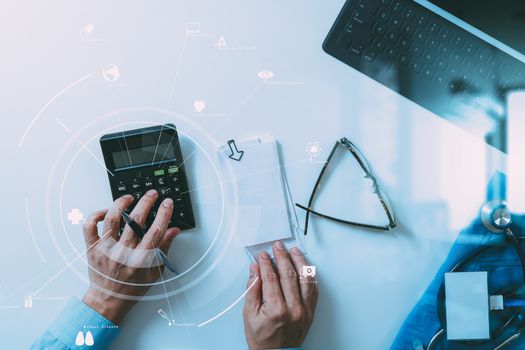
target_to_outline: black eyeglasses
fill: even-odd
[[[307,235],[310,213],[326,219],[345,224],[376,230],[387,231],[396,227],[396,222],[392,208],[385,194],[380,187],[377,180],[365,158],[356,146],[346,138],[342,138],[336,142],[323,167],[316,182],[309,200],[307,207],[296,203],[296,206],[306,211],[305,225],[304,230],[304,235]],[[323,177],[335,153],[340,146],[346,148],[352,155],[358,163],[364,172],[366,178],[372,180],[372,190],[377,196],[385,212],[389,222],[387,225],[374,225],[344,220],[320,213],[312,209],[312,204]]]

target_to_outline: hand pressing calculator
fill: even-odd
[[[179,227],[182,231],[196,227],[183,159],[176,127],[172,124],[166,124],[157,126],[109,134],[102,136],[100,142],[104,159],[108,174],[112,195],[114,200],[126,194],[132,194],[135,199],[133,206],[125,212],[130,213],[137,202],[149,189],[156,189],[160,196],[146,221],[146,228],[150,227],[156,215],[160,203],[166,198],[172,198],[174,202],[174,211],[168,227]]]

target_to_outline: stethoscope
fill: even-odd
[[[525,241],[525,238],[515,236],[511,229],[512,221],[512,214],[506,202],[499,200],[494,200],[485,204],[482,208],[480,212],[481,221],[484,227],[490,232],[504,236],[506,241],[511,244],[519,257],[523,278],[523,284],[507,288],[497,291],[497,294],[502,295],[506,299],[512,300],[513,298],[523,299],[525,292],[525,251],[521,245],[520,240]],[[499,337],[512,327],[515,327],[514,333],[502,340],[493,350],[501,350],[510,344],[520,336],[525,330],[525,314],[522,314],[523,304],[517,304],[508,306],[509,313],[491,333],[491,339],[484,341],[461,341],[457,342],[474,347],[477,345],[486,345],[489,341],[493,341]],[[441,328],[434,336],[429,343],[426,350],[433,350],[437,345],[439,340],[446,334],[445,319],[445,289],[444,282],[442,282],[440,288],[437,299],[437,313]],[[501,240],[494,244],[485,245],[472,252],[456,264],[449,272],[459,272],[464,270],[466,266],[476,258],[490,250],[500,246]]]

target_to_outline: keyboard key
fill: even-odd
[[[488,71],[485,66],[479,66],[475,68],[476,75],[477,73],[479,77],[485,77],[487,75]]]
[[[423,61],[424,59],[425,64],[430,65],[434,64],[435,56],[434,54],[430,52],[426,52],[423,56]]]
[[[489,54],[487,50],[485,49],[480,49],[477,53],[476,58],[477,56],[478,61],[480,61],[482,63],[486,62],[486,61],[488,58]]]
[[[438,50],[440,54],[443,58],[448,58],[451,53],[451,48],[446,44],[441,44]]]
[[[460,47],[463,45],[464,41],[464,39],[460,36],[456,36],[452,41],[453,45]]]
[[[457,66],[451,64],[451,65],[448,66],[447,71],[448,74],[455,77],[459,75],[459,68],[458,70]]]
[[[356,21],[361,24],[365,23],[370,17],[363,11],[357,10],[353,12],[352,18],[355,22]]]
[[[422,67],[422,65],[418,62],[413,62],[410,66],[410,67],[415,73],[419,73],[421,71]]]
[[[345,48],[347,48],[351,41],[357,41],[365,43],[372,39],[374,35],[367,27],[355,21],[350,21],[352,22],[347,23],[345,27],[345,31],[349,36],[348,38],[344,38],[340,37],[339,39],[343,48],[346,43],[347,44]]]
[[[403,11],[404,7],[404,5],[399,1],[394,1],[392,4],[392,9],[394,12],[401,13]]]
[[[446,81],[443,75],[439,74],[436,74],[435,79],[439,84],[445,84],[446,82]]]
[[[388,57],[393,60],[396,58],[399,52],[395,47],[389,47],[391,48],[387,48],[386,53],[387,57]]]
[[[429,37],[426,44],[428,49],[431,50],[436,50],[438,48],[440,43],[439,42],[436,38],[432,37]]]
[[[497,61],[499,60],[494,59],[490,59],[489,61],[489,65],[492,69],[496,70],[501,66],[501,62]]]
[[[357,8],[362,12],[367,14],[369,15],[373,14],[376,10],[377,9],[377,5],[374,3],[367,0],[361,0],[358,4]]]
[[[405,18],[405,20],[411,20],[415,17],[415,13],[412,9],[407,7],[403,12],[403,18]]]
[[[451,54],[451,57],[455,64],[458,64],[462,62],[463,58],[463,56],[458,52],[456,51]]]
[[[402,32],[408,35],[412,35],[415,29],[413,25],[411,24],[404,24],[402,28]]]
[[[413,55],[413,56],[417,57],[421,56],[423,52],[423,48],[420,46],[414,45],[411,50]]]
[[[445,70],[447,67],[447,65],[445,61],[441,59],[438,59],[436,63],[436,67],[440,70]]]
[[[440,28],[437,23],[433,22],[429,22],[429,26],[428,24],[427,28],[431,33],[436,34],[438,33]]]
[[[371,46],[374,51],[378,53],[379,53],[383,52],[386,48],[386,46],[385,42],[381,39],[378,38],[373,42]]]
[[[426,15],[417,15],[415,19],[415,23],[419,26],[424,27],[426,24],[428,20]]]
[[[444,28],[444,29],[441,30],[440,35],[441,39],[446,40],[444,41],[449,41],[452,37],[452,32],[449,30]]]
[[[359,55],[363,52],[364,48],[365,47],[361,44],[357,43],[353,43],[350,48],[350,51],[354,53],[355,54]]]
[[[385,37],[386,40],[391,44],[392,44],[396,43],[399,37],[398,36],[398,35],[392,32],[388,32]]]
[[[351,17],[353,22],[357,24],[364,24],[366,18],[356,17],[355,15],[351,15],[353,16]]]
[[[449,89],[454,93],[456,93],[460,91],[461,85],[458,81],[453,80],[448,83]]]
[[[390,15],[386,12],[382,10],[381,9],[378,13],[378,16],[377,16],[379,20],[384,22],[387,23],[390,18]]]
[[[383,36],[386,32],[386,27],[380,24],[376,23],[373,28],[373,31],[379,36]]]
[[[402,24],[401,20],[397,17],[393,17],[390,22],[391,26],[395,28],[400,28]]]
[[[410,63],[410,59],[408,55],[406,54],[401,54],[399,57],[399,62],[400,62],[405,65],[408,65]]]
[[[424,42],[427,38],[427,34],[424,32],[420,30],[417,30],[415,34],[415,39],[419,41]]]
[[[366,59],[366,60],[370,62],[374,62],[377,58],[378,56],[377,52],[369,50],[362,56]]]
[[[409,41],[404,39],[400,41],[399,44],[400,47],[405,50],[409,50],[408,49],[410,45]]]
[[[429,66],[425,66],[422,71],[423,76],[428,79],[430,80],[433,79],[433,78],[435,74],[433,70]]]
[[[470,43],[468,43],[467,45],[466,43],[464,50],[469,54],[475,53],[474,52],[475,48],[474,44]]]

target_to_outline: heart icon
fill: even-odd
[[[274,73],[270,71],[266,70],[259,72],[257,75],[262,79],[266,81],[267,81],[273,77],[274,75]]]
[[[205,109],[206,105],[205,101],[198,100],[200,101],[195,101],[193,105],[194,107],[195,112],[201,113],[204,109]]]

